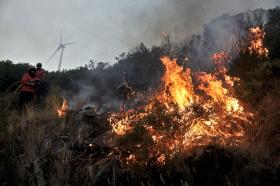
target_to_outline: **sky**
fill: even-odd
[[[208,22],[212,19],[225,13],[230,14],[235,14],[244,11],[257,8],[270,8],[280,5],[280,0],[44,0],[0,0],[0,60],[10,59],[16,63],[21,62],[27,62],[34,64],[41,61],[47,70],[56,70],[58,65],[59,58],[59,54],[54,57],[49,63],[45,63],[59,45],[59,33],[62,32],[62,36],[63,42],[78,42],[74,45],[70,45],[65,49],[62,64],[62,68],[67,69],[83,66],[91,60],[103,61],[112,64],[117,61],[114,58],[123,52],[127,52],[141,42],[143,42],[148,46],[161,43],[162,37],[162,32],[168,33],[173,41],[179,41],[192,34],[198,33],[203,29],[203,24]]]

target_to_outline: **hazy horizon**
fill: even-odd
[[[0,56],[2,61],[8,59],[16,62],[28,62],[34,64],[38,62],[42,62],[44,67],[49,70],[56,70],[59,58],[59,54],[54,57],[48,64],[44,64],[58,46],[59,42],[59,33],[62,29],[63,37],[63,42],[77,42],[77,44],[67,47],[64,52],[62,67],[67,69],[85,65],[90,60],[96,60],[110,63],[111,64],[115,62],[114,58],[123,52],[126,52],[141,42],[149,46],[159,43],[162,39],[161,32],[169,33],[173,40],[178,41],[183,39],[187,36],[199,32],[203,28],[203,24],[223,14],[236,14],[250,9],[263,8],[267,9],[272,8],[280,4],[280,0],[238,0],[234,1],[226,0],[164,0],[160,1],[142,0],[141,2],[136,0],[124,0],[120,1],[108,0],[104,1],[92,0],[84,0],[80,1],[72,0],[50,0],[46,1],[32,0],[0,0],[0,20],[3,26],[0,29]]]

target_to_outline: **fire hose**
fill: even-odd
[[[19,90],[20,90],[23,85],[21,83],[14,92],[15,95]]]
[[[9,92],[13,87],[19,83],[21,82],[19,81],[17,81],[15,82],[6,89],[6,92]],[[13,93],[15,94],[21,89],[22,85],[21,83],[15,90]]]
[[[11,88],[12,88],[17,84],[21,82],[19,81],[17,81],[15,82],[6,89],[6,92],[9,92]]]
[[[13,87],[19,83],[21,82],[19,81],[17,81],[15,82],[6,89],[6,92],[9,92]],[[23,85],[21,83],[15,90],[13,93],[15,94],[21,89]],[[30,83],[34,83],[39,84],[39,80],[33,80],[35,81],[30,81]]]

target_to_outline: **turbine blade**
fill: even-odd
[[[54,56],[60,49],[62,47],[59,46],[55,51],[49,58],[46,63],[48,63]]]
[[[60,29],[60,44],[62,44],[62,31]]]
[[[61,66],[63,55],[64,48],[62,48],[61,51],[61,53],[58,67],[58,71],[62,70],[61,69]]]
[[[72,43],[66,43],[62,45],[67,45],[76,44],[76,42],[70,42]]]

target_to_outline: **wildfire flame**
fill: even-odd
[[[165,165],[166,161],[175,157],[178,153],[185,152],[197,147],[206,145],[213,143],[221,145],[234,146],[245,144],[246,130],[246,125],[250,125],[250,121],[253,114],[247,111],[235,96],[233,87],[239,79],[228,75],[227,62],[230,56],[227,52],[223,51],[212,54],[212,59],[215,66],[215,72],[211,73],[204,72],[192,73],[189,68],[185,69],[177,64],[176,59],[171,59],[167,56],[160,58],[165,70],[162,79],[162,86],[160,90],[156,92],[151,96],[147,97],[142,105],[130,110],[109,114],[108,120],[117,139],[123,139],[122,143],[126,143],[120,149],[117,144],[116,149],[127,150],[122,160],[127,164],[135,164],[142,161],[146,164],[152,160],[159,165]],[[255,54],[261,57],[267,57],[269,51],[263,46],[263,41],[265,33],[260,27],[254,27],[249,30],[251,40],[248,49],[251,54]],[[69,107],[67,102],[64,98],[61,108],[57,110],[59,117],[64,117]]]
[[[194,95],[190,73],[190,68],[183,72],[183,68],[177,65],[176,60],[171,60],[167,57],[162,57],[161,60],[165,67],[165,73],[162,79],[164,83],[165,89],[166,91],[157,98],[161,99],[161,100],[166,103],[172,101],[173,101],[178,105],[180,109],[184,109],[186,107],[190,105],[194,102]]]
[[[130,154],[126,159],[127,163],[128,164],[132,163],[136,161],[135,156],[134,154]]]
[[[162,78],[163,85],[163,89],[147,99],[147,103],[143,106],[121,113],[114,113],[109,116],[109,121],[116,135],[122,137],[130,134],[134,131],[133,137],[135,134],[134,128],[141,128],[145,131],[142,135],[148,135],[151,141],[149,142],[151,146],[148,150],[148,158],[155,158],[157,164],[164,165],[166,160],[173,158],[177,153],[190,150],[193,147],[204,145],[214,142],[223,145],[230,145],[235,146],[241,143],[245,135],[244,125],[249,124],[249,119],[253,114],[245,112],[238,99],[234,97],[234,93],[231,88],[238,79],[230,76],[226,75],[227,71],[223,60],[226,60],[227,53],[217,53],[213,55],[213,60],[216,65],[216,73],[208,73],[204,72],[193,75],[190,69],[183,70],[175,61],[167,57],[160,58],[165,69],[165,72]],[[140,141],[135,145],[129,145],[134,148],[133,156],[129,156],[127,160],[133,159],[138,159],[138,154],[141,154],[139,149],[144,148],[145,145],[139,145]],[[199,82],[197,86],[192,83],[193,78]],[[133,143],[128,140],[127,143]]]
[[[222,75],[226,74],[228,70],[227,69],[225,66],[225,64],[229,57],[227,53],[225,52],[216,52],[218,53],[214,53],[212,56],[213,63],[215,64],[216,68],[216,74],[222,74]]]
[[[62,107],[57,109],[57,113],[60,118],[63,118],[64,117],[66,112],[69,108],[68,103],[66,99],[64,99],[63,102],[62,106],[60,106]]]
[[[253,27],[249,29],[250,35],[251,40],[250,45],[248,49],[249,49],[250,54],[256,54],[261,57],[267,57],[268,55],[268,49],[264,47],[263,41],[265,34],[264,30],[262,28],[258,27]]]

